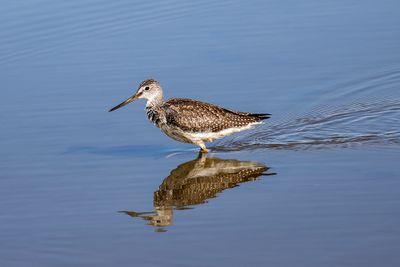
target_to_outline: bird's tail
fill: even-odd
[[[254,117],[261,120],[269,119],[271,116],[271,114],[265,113],[250,113],[249,116]]]

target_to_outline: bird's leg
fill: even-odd
[[[198,154],[198,156],[196,160],[197,160],[196,165],[197,163],[202,167],[204,167],[204,164],[206,160],[207,156],[206,156],[207,154],[206,153],[202,153],[202,150],[200,150]]]
[[[201,146],[200,147],[200,153],[208,153],[208,151],[204,143],[201,143],[197,145]]]

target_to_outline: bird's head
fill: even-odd
[[[109,110],[110,112],[115,110],[128,104],[136,100],[141,98],[145,99],[149,102],[151,103],[159,101],[161,101],[163,96],[163,92],[159,82],[153,79],[149,79],[142,82],[141,82],[135,94],[134,95],[118,105]]]

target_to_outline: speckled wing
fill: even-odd
[[[164,103],[163,108],[166,113],[167,124],[180,128],[184,131],[193,132],[218,132],[225,129],[245,127],[250,124],[269,118],[269,114],[255,114],[242,112],[238,112],[222,108],[215,105],[189,99],[183,99],[173,98]]]

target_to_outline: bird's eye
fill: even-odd
[[[149,87],[145,87],[145,89],[147,92],[150,88]]]

